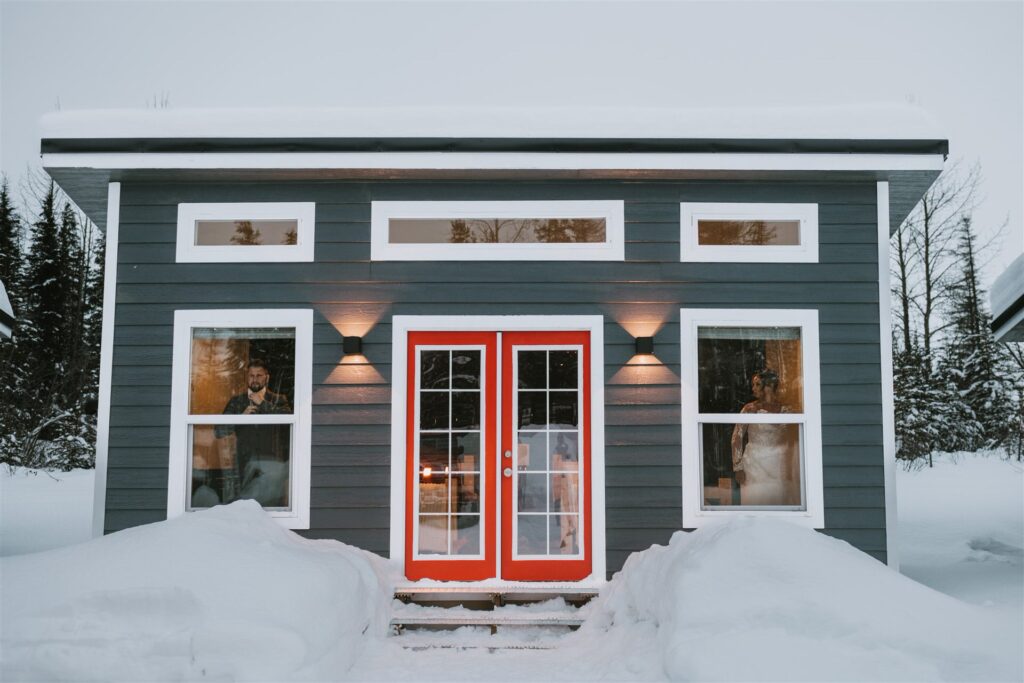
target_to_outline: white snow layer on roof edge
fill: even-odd
[[[119,109],[64,111],[45,114],[40,121],[42,138],[282,138],[376,137],[621,138],[736,139],[945,139],[936,121],[925,110],[911,105],[876,104],[866,105],[779,107],[677,108],[545,107],[390,107],[183,109]]]
[[[0,281],[0,311],[2,311],[13,317],[14,313],[11,303],[2,281]]]

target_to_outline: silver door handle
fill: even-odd
[[[505,469],[504,467],[503,473],[504,477],[509,478],[511,478],[513,472],[511,468],[506,467]]]

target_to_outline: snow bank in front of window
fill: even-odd
[[[336,679],[351,666],[364,635],[382,635],[387,627],[386,564],[378,557],[334,541],[308,541],[280,527],[252,501],[241,502],[131,529],[70,548],[1,559],[3,680],[135,681],[148,680],[280,680],[300,678]]]
[[[724,108],[576,107],[401,107],[146,109],[80,110],[47,113],[40,120],[41,138],[319,138],[372,137],[646,138],[829,139],[945,139],[941,127],[925,109],[909,105],[881,103],[875,104],[787,106],[739,106]]]
[[[673,680],[784,680],[788,681],[961,680],[1020,680],[1019,634],[1003,629],[981,608],[967,605],[901,576],[846,543],[784,522],[761,518],[745,518],[706,527],[691,533],[676,532],[668,546],[657,546],[632,556],[611,584],[580,634],[587,638],[628,640],[631,633],[644,626],[656,641],[666,676]]]

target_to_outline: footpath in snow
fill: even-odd
[[[387,632],[398,567],[372,554],[333,541],[308,541],[282,529],[248,500],[69,547],[2,559],[0,680],[156,680],[596,680],[1013,681],[1022,679],[1020,598],[1022,529],[1020,468],[994,458],[972,458],[953,464],[943,459],[932,471],[900,473],[900,512],[905,524],[903,563],[908,575],[943,583],[951,597],[894,572],[845,543],[780,521],[748,518],[673,536],[670,544],[635,554],[586,611],[587,621],[579,631],[553,640],[554,649],[543,651],[409,650]],[[481,633],[456,634],[454,638],[483,641]]]

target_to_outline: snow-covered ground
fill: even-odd
[[[37,552],[83,542],[91,538],[93,513],[94,481],[94,470],[77,470],[69,472],[43,472],[19,469],[13,471],[5,466],[0,468],[0,556]]]
[[[588,611],[588,622],[575,634],[557,639],[555,650],[503,652],[401,649],[400,639],[386,638],[390,587],[398,568],[374,555],[331,541],[306,541],[280,529],[252,503],[245,502],[115,534],[93,542],[0,560],[0,680],[691,680],[1021,680],[1022,604],[1024,525],[1022,467],[1004,460],[970,456],[940,458],[932,470],[898,473],[903,572],[932,589],[899,575],[844,543],[794,526],[765,519],[742,519],[689,534],[677,533],[670,544],[635,554]],[[53,536],[39,523],[29,532],[15,528],[33,519],[27,509],[8,517],[9,503],[31,486],[22,506],[59,508],[76,519],[89,517],[87,505],[75,511],[44,488],[71,492],[48,479],[3,476],[3,539]]]

